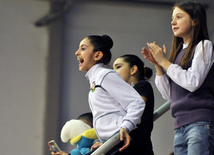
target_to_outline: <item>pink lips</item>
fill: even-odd
[[[177,31],[179,28],[178,27],[174,27],[173,30],[173,31]]]

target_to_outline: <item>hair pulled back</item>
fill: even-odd
[[[92,45],[94,46],[94,52],[101,51],[103,53],[103,57],[98,61],[97,62],[97,63],[101,63],[108,64],[110,61],[112,56],[111,53],[110,49],[113,47],[113,42],[111,38],[107,35],[101,35],[103,36],[95,35],[91,35],[87,37]]]
[[[147,80],[151,78],[153,74],[153,73],[152,69],[148,67],[144,67],[144,63],[138,56],[130,54],[127,54],[122,56],[119,58],[123,58],[125,62],[129,63],[129,66],[132,67],[135,65],[138,67],[139,73],[139,80]]]

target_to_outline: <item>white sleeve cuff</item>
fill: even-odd
[[[122,123],[121,128],[122,128],[126,129],[129,133],[131,131],[135,128],[134,124],[129,121],[126,121],[126,120]]]

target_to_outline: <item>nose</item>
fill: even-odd
[[[79,51],[78,49],[75,53],[76,57],[77,56],[79,55]]]
[[[175,25],[175,20],[172,19],[171,24],[171,25]]]

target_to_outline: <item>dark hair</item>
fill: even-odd
[[[89,113],[84,113],[79,116],[78,117],[77,119],[81,120],[85,120],[92,128],[93,126],[93,116],[91,112],[87,112]]]
[[[198,43],[206,39],[209,40],[209,37],[207,27],[207,20],[206,13],[205,9],[202,4],[198,3],[200,2],[186,1],[188,2],[182,2],[176,3],[172,9],[173,10],[177,7],[186,12],[195,23],[195,25],[193,28],[192,33],[192,37],[185,54],[183,58],[181,60],[179,64],[183,68],[188,68],[189,63],[191,60],[194,54],[194,50]],[[170,53],[169,60],[173,63],[179,51],[181,50],[183,42],[183,39],[179,37],[176,37],[174,36],[172,44],[171,52]]]
[[[107,35],[100,36],[96,35],[91,35],[87,37],[92,45],[94,46],[94,52],[99,51],[101,51],[103,54],[103,58],[102,56],[101,60],[97,61],[97,63],[101,63],[108,64],[110,62],[111,58],[111,52],[110,50],[113,46],[113,42],[111,38]]]
[[[124,58],[124,61],[130,64],[128,65],[131,67],[133,67],[135,64],[138,68],[139,72],[139,80],[147,80],[151,78],[153,74],[153,72],[151,68],[145,67],[144,68],[144,63],[138,56],[130,54],[127,54],[122,56],[119,58]]]

